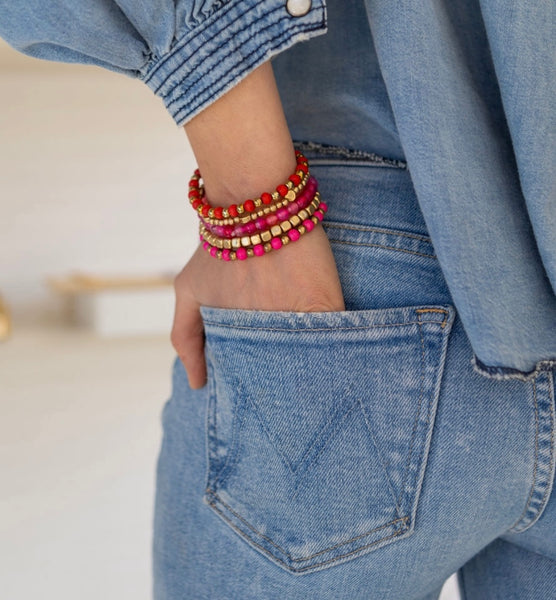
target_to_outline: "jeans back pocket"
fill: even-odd
[[[210,393],[207,424],[208,472],[205,500],[247,543],[284,568],[298,574],[312,572],[366,553],[412,534],[433,426],[449,332],[455,315],[451,306],[423,306],[333,313],[288,313],[201,308],[205,324]]]

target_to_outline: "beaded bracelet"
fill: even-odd
[[[248,248],[242,247],[235,250],[229,249],[219,249],[218,247],[211,245],[208,241],[204,241],[203,248],[212,256],[218,259],[226,261],[244,260],[251,257],[261,256],[273,250],[278,250],[291,242],[295,242],[304,234],[311,231],[322,220],[327,209],[327,205],[321,202],[318,209],[311,218],[306,220],[296,228],[290,229],[285,235],[273,237],[270,242],[258,244]]]
[[[272,213],[283,207],[287,207],[292,203],[299,200],[304,194],[313,196],[314,192],[318,185],[316,179],[307,172],[304,176],[299,186],[297,186],[288,191],[285,197],[278,201],[260,208],[255,212],[249,213],[245,216],[230,217],[221,219],[206,217],[199,215],[206,223],[213,225],[220,225],[224,226],[228,225],[245,224],[256,219]],[[200,188],[204,193],[202,184]]]
[[[219,248],[236,249],[242,246],[247,247],[271,241],[272,238],[285,234],[290,230],[297,227],[306,220],[311,218],[319,208],[321,203],[320,198],[316,197],[312,203],[305,209],[300,210],[296,215],[290,216],[290,218],[281,222],[253,235],[243,235],[242,237],[224,238],[214,234],[201,223],[199,231],[204,241],[208,241],[210,244]]]
[[[265,192],[260,197],[253,200],[249,199],[239,205],[232,204],[230,207],[211,207],[207,200],[201,192],[198,181],[202,178],[199,169],[196,169],[189,183],[189,192],[188,197],[193,208],[197,211],[200,216],[221,219],[231,217],[236,217],[244,213],[251,213],[264,204],[269,206],[274,201],[278,200],[287,196],[294,186],[298,186],[301,182],[303,176],[308,173],[308,162],[301,152],[296,151],[297,164],[295,172],[289,176],[288,180],[285,184],[281,184],[277,186],[275,191],[271,193]]]
[[[234,225],[227,225],[213,224],[207,219],[200,218],[200,222],[212,233],[220,237],[225,238],[241,237],[247,234],[253,234],[257,232],[263,231],[279,223],[288,219],[293,215],[297,214],[300,210],[307,208],[319,193],[316,189],[316,179],[315,185],[308,188],[307,193],[302,194],[297,200],[279,208],[272,212],[252,220]]]

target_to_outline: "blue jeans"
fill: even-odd
[[[172,394],[162,412],[164,436],[158,462],[153,552],[155,599],[201,599],[381,599],[404,600],[437,598],[446,577],[459,569],[464,598],[476,600],[556,598],[556,500],[551,493],[554,471],[554,373],[541,370],[532,380],[496,380],[477,373],[471,364],[472,352],[436,258],[407,170],[397,163],[338,148],[324,151],[316,146],[304,148],[330,208],[325,225],[335,255],[345,297],[345,313],[281,313],[203,308],[210,381],[202,390],[191,391],[179,359],[174,364]],[[299,257],[311,269],[311,256]]]

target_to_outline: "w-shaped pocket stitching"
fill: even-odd
[[[448,336],[453,318],[453,309],[445,305],[334,313],[276,313],[203,308],[211,389],[207,425],[209,467],[205,500],[245,541],[284,568],[297,574],[310,572],[350,559],[413,533],[417,506],[433,426]]]

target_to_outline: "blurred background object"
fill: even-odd
[[[9,338],[11,331],[11,317],[8,308],[7,304],[3,300],[0,295],[0,341],[5,341]]]

